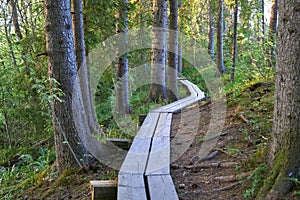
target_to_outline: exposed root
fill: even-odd
[[[198,155],[197,155],[193,157],[192,156],[191,163],[192,164],[198,163],[208,160],[210,160],[216,157],[218,153],[218,151],[214,151],[214,152],[203,158],[199,160],[198,161],[199,157]]]
[[[251,173],[252,172],[243,172],[243,173],[235,175],[223,176],[215,177],[212,179],[217,180],[223,182],[233,182],[242,180],[248,177]]]
[[[242,183],[242,181],[238,181],[240,182],[236,182],[232,184],[221,188],[211,190],[213,191],[211,192],[217,192],[227,190],[229,190],[238,185]]]
[[[209,168],[231,168],[235,167],[241,163],[235,162],[219,162],[217,163],[204,163],[195,165],[185,166],[186,169],[192,169]]]

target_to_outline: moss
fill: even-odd
[[[52,183],[52,185],[47,192],[45,192],[42,198],[43,199],[47,198],[48,196],[59,188],[61,187],[68,186],[74,183],[74,178],[73,180],[72,175],[76,175],[82,173],[83,171],[83,169],[77,168],[72,168],[65,170],[57,179],[53,185]]]
[[[254,153],[251,158],[249,158],[245,164],[244,164],[247,169],[251,169],[255,168],[261,164],[265,162],[266,158],[266,147],[262,147],[264,148],[261,148]]]
[[[43,180],[51,168],[51,166],[46,169],[36,174],[32,177],[25,179],[20,185],[20,187],[25,188],[32,185],[36,186],[36,187],[40,185],[43,181]]]
[[[269,172],[269,174],[264,182],[264,183],[259,192],[256,199],[260,200],[261,199],[265,199],[265,198],[272,188],[275,183],[279,180],[278,177],[280,177],[280,173],[282,168],[283,168],[285,156],[286,155],[284,151],[283,150],[279,152],[277,157],[272,168]]]

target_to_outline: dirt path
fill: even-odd
[[[225,125],[222,132],[223,134],[219,139],[217,143],[211,152],[212,159],[197,163],[192,164],[191,160],[198,161],[196,156],[201,148],[203,137],[207,131],[210,122],[211,102],[205,102],[189,107],[181,113],[173,115],[173,124],[171,132],[171,138],[175,138],[179,135],[184,135],[190,132],[197,132],[193,141],[189,146],[186,152],[182,155],[176,161],[171,164],[171,174],[180,199],[188,200],[189,199],[208,199],[212,200],[221,199],[244,199],[243,195],[247,188],[251,187],[251,182],[247,179],[249,173],[245,163],[255,151],[256,145],[250,144],[245,139],[245,135],[241,131],[247,124],[240,119],[232,108],[227,110],[227,115]],[[171,148],[171,152],[176,151],[178,147],[175,143]],[[186,123],[182,118],[183,115],[189,119]],[[192,117],[198,114],[199,118]],[[200,122],[193,121],[194,118]]]

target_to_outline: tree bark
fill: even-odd
[[[270,28],[270,33],[274,34],[274,35],[276,34],[277,26],[278,9],[278,0],[272,0],[271,12],[270,19],[270,25],[269,30]]]
[[[182,55],[182,46],[181,42],[178,41],[178,74],[181,75],[182,71],[183,64]],[[179,0],[178,3],[178,25],[179,25],[178,29],[180,29],[180,16],[179,9],[181,8],[182,4],[182,0]]]
[[[181,74],[182,72],[183,65],[182,52],[182,46],[181,42],[178,46],[178,73]]]
[[[235,0],[234,17],[234,31],[233,36],[232,53],[232,68],[231,77],[231,81],[234,82],[235,72],[236,61],[237,51],[237,33],[238,17],[238,0]]]
[[[141,23],[141,42],[143,47],[144,45],[144,40],[145,36],[146,32],[145,34],[146,24],[146,19],[145,19],[146,17],[144,13],[141,13],[141,19],[140,17]],[[147,62],[146,50],[145,52],[144,50],[141,56],[141,60],[143,67],[145,71],[145,74],[148,74],[147,66],[146,62]],[[145,0],[141,0],[143,1],[141,2],[143,7],[147,7],[146,6],[145,4],[146,4]]]
[[[262,25],[263,39],[264,41],[265,35],[265,16],[264,11],[265,13],[264,8],[265,3],[264,0],[261,0],[261,11],[262,17],[261,15]]]
[[[19,40],[21,40],[23,38],[22,35],[19,23],[18,17],[17,4],[16,6],[17,2],[14,0],[10,0],[10,4],[12,9],[12,20],[15,31],[16,34]]]
[[[126,115],[124,114],[129,114],[130,110],[129,98],[128,93],[128,59],[126,58],[126,54],[124,55],[119,55],[117,50],[116,55],[117,53],[116,72],[116,78],[117,80],[115,88],[116,92],[116,113],[121,116]],[[116,26],[116,33],[123,33],[127,34],[128,30],[128,19],[127,15],[128,11],[127,9],[128,5],[128,0],[121,0],[121,2],[119,10],[117,14],[117,18],[118,22]],[[125,49],[128,44],[128,42],[126,38],[124,42],[123,40],[123,45]]]
[[[275,66],[276,62],[275,61],[275,45],[276,37],[277,27],[278,5],[278,0],[272,0],[271,12],[270,19],[269,36],[269,41],[271,42],[271,46],[269,47],[270,51],[270,66]]]
[[[50,80],[56,79],[55,80],[60,83],[59,87],[63,93],[60,100],[54,99],[52,105],[54,130],[54,134],[56,153],[56,164],[58,172],[62,173],[65,169],[78,166],[89,165],[90,163],[90,157],[88,156],[88,152],[85,146],[85,141],[81,139],[80,135],[90,134],[89,127],[84,125],[86,118],[81,96],[80,85],[76,84],[77,72],[76,60],[74,46],[72,27],[72,22],[70,8],[70,1],[58,0],[45,0],[45,23],[47,52],[49,57],[48,62]],[[52,80],[51,84],[52,90],[55,86]],[[80,116],[81,121],[77,118],[74,115]],[[75,114],[72,108],[76,108]],[[79,123],[83,127],[77,127]],[[51,93],[56,93],[53,89]]]
[[[167,98],[165,74],[166,74],[166,56],[165,52],[167,47],[167,0],[153,0],[153,23],[152,42],[152,46],[151,69],[151,78],[150,76],[151,81],[150,90],[146,101],[149,102],[155,101],[158,102],[162,101]],[[161,28],[159,30],[155,28]]]
[[[215,60],[215,56],[214,41],[214,16],[213,9],[212,0],[210,0],[209,3],[209,39],[208,48],[208,52],[210,56],[213,61]]]
[[[177,82],[178,62],[178,13],[178,9],[177,0],[169,0],[170,8],[170,20],[169,29],[171,30],[169,33],[169,48],[168,63],[169,65],[167,69],[168,73],[168,100],[173,101],[179,100],[178,99],[178,91]]]
[[[300,74],[300,70],[299,66],[300,60],[300,47],[299,43],[300,33],[300,2],[297,0],[283,0],[279,2],[279,18],[277,44],[277,56],[276,73],[275,86],[274,105],[273,128],[270,147],[269,158],[269,164],[272,168],[266,181],[259,194],[259,199],[282,199],[286,195],[293,190],[294,184],[289,178],[295,178],[300,179],[300,156],[299,152],[300,140],[300,84],[299,80]]]
[[[84,35],[84,28],[83,13],[82,0],[73,0],[72,3],[74,15],[73,16],[73,24],[74,40],[76,56],[76,62],[78,70],[78,74],[80,83],[80,85],[82,96],[83,103],[86,115],[87,114],[89,127],[92,132],[96,132],[97,131],[96,118],[90,91],[89,76],[87,64]]]
[[[217,76],[221,76],[223,72],[227,71],[224,66],[224,61],[223,44],[223,30],[224,12],[223,10],[224,4],[223,0],[219,0],[219,8],[218,19],[218,23],[217,30],[218,28],[217,37]]]

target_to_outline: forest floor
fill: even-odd
[[[197,130],[194,140],[187,149],[175,162],[171,163],[171,173],[179,198],[183,200],[196,199],[252,199],[267,172],[265,165],[263,164],[265,160],[264,153],[268,142],[271,129],[273,89],[269,89],[269,85],[262,85],[254,91],[247,89],[244,92],[245,98],[241,98],[243,102],[237,101],[231,101],[227,102],[226,120],[220,138],[210,153],[212,153],[211,159],[205,161],[192,164],[193,157],[197,155],[203,142],[203,138],[208,129],[210,121],[212,103],[209,99],[186,108],[180,113],[174,114],[172,123],[171,138],[190,129],[192,131]],[[89,186],[89,180],[99,180],[99,177],[113,178],[117,176],[117,172],[103,166],[85,170],[70,170],[62,176],[54,179],[51,174],[53,170],[50,169],[39,184],[18,195],[19,199],[91,199],[91,192]],[[188,119],[188,123],[182,124],[181,115]],[[176,149],[176,144],[171,147],[171,151]],[[200,118],[196,117],[192,117],[199,114]],[[255,104],[256,100],[261,103]],[[200,121],[193,121],[195,119]]]
[[[172,133],[172,137],[185,132],[183,129],[192,129],[199,124],[195,122],[191,121],[186,126],[181,126],[181,115],[194,115],[197,111],[200,116],[200,121],[195,139],[186,152],[171,165],[171,173],[179,198],[183,200],[206,199],[213,200],[222,199],[245,199],[246,191],[252,188],[252,181],[247,179],[253,169],[259,162],[247,166],[246,164],[257,150],[256,143],[264,143],[263,138],[257,138],[255,143],[249,142],[249,140],[245,139],[245,135],[241,130],[250,125],[239,116],[237,108],[228,108],[225,125],[218,141],[209,154],[211,158],[202,162],[195,162],[193,158],[196,158],[203,143],[203,138],[208,129],[210,122],[210,118],[206,116],[211,116],[211,102],[209,101],[189,108],[180,113],[175,115],[173,119]],[[185,112],[190,114],[183,114]],[[177,146],[172,147],[176,149]]]

